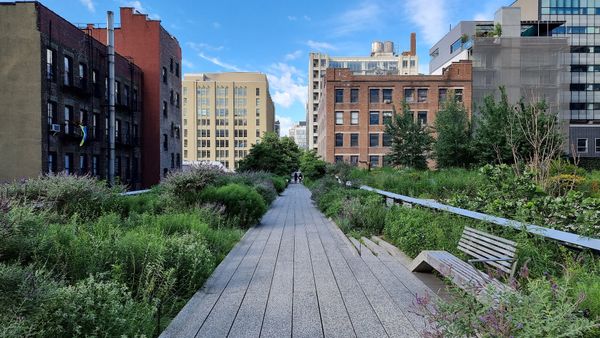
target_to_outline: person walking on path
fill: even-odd
[[[299,172],[298,179],[299,177],[299,182],[302,183],[303,183],[303,176],[301,172]]]
[[[296,172],[298,171],[294,172],[294,183],[298,183],[298,172]]]

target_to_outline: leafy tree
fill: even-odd
[[[437,139],[433,147],[435,157],[438,167],[442,168],[453,167],[465,167],[470,165],[473,161],[471,142],[470,125],[467,113],[462,103],[458,102],[453,94],[449,92],[448,99],[444,103],[443,107],[437,114],[435,124],[435,129],[437,133]]]
[[[431,150],[431,146],[433,139],[428,128],[415,122],[411,113],[408,105],[404,102],[402,114],[396,114],[391,123],[386,125],[386,132],[391,138],[392,144],[390,153],[388,158],[391,164],[397,166],[401,166],[419,169],[423,169],[427,168],[427,153]]]
[[[321,159],[315,150],[310,150],[303,153],[300,159],[300,169],[304,176],[304,177],[312,179],[318,179],[324,176],[326,172],[327,163]]]
[[[239,171],[266,171],[281,176],[288,176],[299,167],[301,151],[293,140],[288,137],[279,138],[275,133],[266,133],[259,143],[252,146],[249,153],[244,159],[239,162]]]
[[[474,152],[476,159],[479,164],[492,164],[513,163],[513,153],[508,139],[509,133],[509,118],[513,107],[509,104],[507,95],[504,87],[500,87],[501,98],[497,103],[492,94],[485,98],[483,104],[480,108],[479,113],[474,119],[475,130],[474,132],[475,136],[473,142]]]

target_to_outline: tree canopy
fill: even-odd
[[[437,139],[433,147],[434,157],[437,161],[437,166],[441,168],[452,167],[467,167],[473,163],[472,154],[470,124],[467,112],[462,103],[457,101],[453,93],[449,94],[447,100],[444,102],[442,107],[437,114],[435,122],[435,130],[437,134]]]
[[[414,121],[414,118],[410,111],[408,104],[404,103],[402,114],[396,114],[390,123],[386,125],[386,132],[391,139],[391,149],[388,156],[389,160],[392,165],[419,169],[423,169],[427,168],[427,154],[431,149],[431,145],[433,141],[430,130],[425,126]]]
[[[258,143],[252,146],[249,153],[244,159],[239,162],[239,171],[266,171],[277,175],[286,177],[299,168],[300,162],[301,151],[293,140],[288,137],[279,138],[276,133],[266,133]]]

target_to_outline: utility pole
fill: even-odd
[[[108,66],[108,102],[109,124],[109,153],[108,174],[108,178],[110,186],[115,186],[115,107],[115,91],[114,87],[115,83],[115,63],[114,40],[114,13],[111,11],[107,11],[107,37],[108,45],[107,43]]]

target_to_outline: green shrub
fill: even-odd
[[[509,291],[500,293],[495,290],[490,290],[490,294],[499,295],[495,301],[490,299],[482,304],[469,295],[463,293],[453,298],[453,302],[439,302],[434,311],[427,310],[428,300],[421,298],[417,302],[422,308],[422,313],[434,324],[427,334],[431,336],[443,337],[577,337],[592,333],[599,325],[591,320],[582,316],[578,309],[581,303],[587,296],[583,294],[572,297],[568,287],[563,284],[552,280],[542,279],[531,280],[520,292]]]
[[[377,235],[381,234],[384,227],[387,213],[382,198],[376,194],[364,192],[355,197],[353,197],[343,203],[340,218],[346,221],[348,228],[344,231],[353,230],[372,235]]]
[[[384,232],[385,236],[409,256],[414,257],[424,250],[445,250],[460,255],[456,248],[459,239],[465,225],[473,226],[466,220],[462,220],[447,214],[431,212],[430,210],[415,208],[408,208],[400,206],[393,206],[387,214]]]
[[[45,212],[36,212],[34,208],[30,206],[23,206],[5,201],[3,205],[0,205],[0,259],[7,261],[30,261],[37,245],[35,239],[38,233],[42,233],[46,218],[50,216]]]
[[[215,167],[207,166],[199,166],[187,171],[175,172],[169,175],[161,184],[160,189],[162,190],[165,203],[175,209],[181,210],[182,207],[187,207],[195,205],[199,200],[203,189],[209,185],[213,184],[218,179],[225,174]]]
[[[103,210],[114,207],[116,198],[118,193],[123,191],[123,187],[108,188],[105,183],[88,176],[77,176],[60,174],[54,175],[42,176],[20,182],[15,182],[1,186],[0,195],[5,195],[8,199],[21,203],[27,203],[48,210],[55,211],[62,215],[70,216],[76,214],[88,219],[100,215]]]
[[[258,192],[251,187],[234,183],[217,188],[211,187],[204,190],[202,197],[205,202],[214,203],[223,205],[228,216],[234,217],[238,219],[241,227],[248,227],[257,223],[266,211],[266,203]]]
[[[271,179],[274,186],[278,194],[280,194],[285,190],[287,186],[287,182],[284,178],[277,176],[273,176]]]
[[[77,283],[73,286],[68,286],[60,288],[53,299],[47,302],[42,306],[36,328],[41,336],[65,337],[88,336],[127,336],[152,335],[154,330],[154,306],[135,302],[126,287],[114,282],[97,280],[93,276]]]

